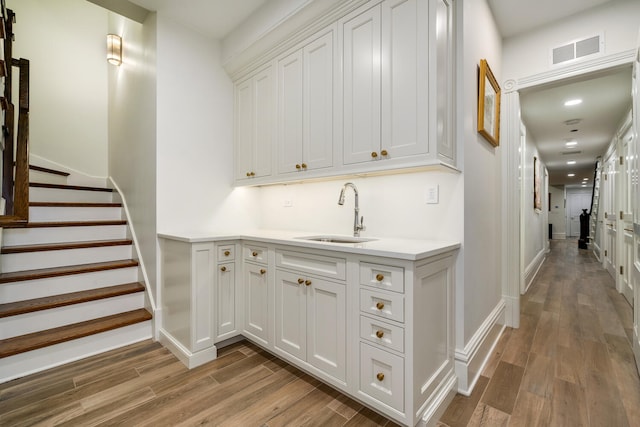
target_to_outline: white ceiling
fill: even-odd
[[[233,29],[246,19],[249,15],[269,0],[142,0],[128,0],[151,11],[162,11],[175,20],[202,34],[215,39],[222,39]]]

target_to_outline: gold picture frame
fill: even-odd
[[[478,132],[495,147],[499,146],[500,108],[500,96],[501,90],[486,60],[481,58],[480,62],[478,94],[478,120],[477,124]]]

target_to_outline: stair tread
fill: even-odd
[[[6,357],[60,343],[115,329],[152,319],[152,316],[145,308],[131,311],[64,326],[11,338],[0,340],[0,358]]]
[[[115,203],[117,202],[109,203],[98,203],[76,202],[30,202],[29,205],[31,207],[122,207],[122,203]]]
[[[66,172],[43,167],[34,165],[29,165],[29,169],[41,172],[67,177],[71,174]]]
[[[138,261],[131,260],[122,260],[85,264],[69,266],[12,272],[0,273],[0,284],[5,283],[38,279],[85,273],[138,266]]]
[[[68,227],[91,226],[100,226],[123,225],[127,224],[127,220],[104,220],[102,221],[70,221],[48,222],[31,222],[19,226],[15,226],[9,225],[3,228],[37,228],[60,227]]]
[[[144,286],[138,282],[124,284],[63,294],[10,303],[0,304],[0,318],[43,310],[102,299],[144,291]]]
[[[5,254],[10,254],[36,252],[62,250],[91,248],[113,246],[125,246],[133,244],[131,239],[115,239],[113,240],[98,240],[92,241],[72,242],[43,244],[38,244],[18,246],[6,246],[1,249],[0,253]]]
[[[95,191],[102,192],[113,192],[113,189],[109,188],[102,187],[82,186],[75,185],[57,184],[44,183],[30,182],[29,185],[30,187],[45,188],[57,189],[72,190]]]

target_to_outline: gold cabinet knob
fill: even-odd
[[[298,284],[300,284],[304,283],[304,279],[302,278],[298,278],[297,280]]]
[[[223,272],[224,272],[228,269],[224,266],[223,266],[219,269]]]
[[[388,154],[387,150],[382,150],[380,154],[383,156],[387,156]]]
[[[376,330],[376,334],[377,338],[381,338],[380,339],[384,336],[384,332],[382,330],[378,330],[377,332]]]
[[[251,175],[250,171],[249,173],[248,171],[246,174],[247,177],[250,177]]]
[[[377,158],[378,156],[377,152],[372,152],[371,155],[372,158]]]
[[[301,165],[300,164],[296,164],[295,166],[297,170],[298,168],[298,170],[301,169]]]
[[[230,255],[230,251],[226,250],[224,253],[225,256],[229,256]]]
[[[257,257],[258,256],[258,252],[254,251],[253,250],[252,255],[253,257]]]
[[[378,380],[379,381],[383,381],[385,376],[384,375],[383,373],[378,373],[376,376],[376,377]]]
[[[266,271],[265,269],[260,269],[260,274],[263,275],[267,272]]]
[[[255,172],[251,171],[253,172],[250,172],[250,176],[252,177],[255,176]]]
[[[302,163],[301,167],[304,169],[308,168],[307,167],[307,164],[306,163]]]
[[[306,280],[305,283],[306,286],[310,286],[312,283],[312,281],[310,280]]]
[[[376,307],[378,310],[382,310],[384,307],[385,306],[383,302],[377,302]]]
[[[380,282],[382,282],[384,279],[384,275],[382,274],[377,274],[376,276],[376,280]]]

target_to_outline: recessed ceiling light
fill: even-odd
[[[565,106],[573,106],[578,105],[582,103],[582,99],[571,99],[573,100],[569,100],[564,103]]]
[[[574,173],[570,173],[566,176],[570,177],[574,177],[576,175]]]
[[[575,160],[571,160],[566,162],[569,166],[570,165],[576,164],[576,161]]]
[[[587,187],[587,185],[583,185],[580,187]]]
[[[583,178],[583,181],[588,181],[589,178]]]
[[[577,141],[569,141],[564,144],[568,147],[572,147],[577,145],[578,144]]]

